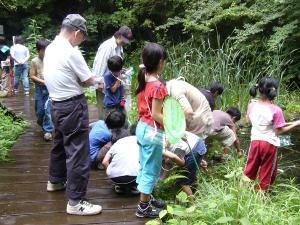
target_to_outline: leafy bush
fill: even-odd
[[[19,136],[24,130],[24,128],[29,124],[23,120],[19,118],[12,116],[7,110],[0,107],[0,157],[0,161],[7,160],[7,155],[11,147],[12,147],[16,140]]]

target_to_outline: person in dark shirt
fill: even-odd
[[[214,81],[210,86],[208,89],[201,88],[199,89],[201,93],[205,96],[209,104],[212,111],[215,109],[215,101],[216,97],[222,94],[224,90],[224,88],[223,84],[217,81]]]

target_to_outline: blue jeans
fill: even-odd
[[[204,155],[200,155],[199,153],[194,150],[193,151],[186,155],[185,158],[185,164],[186,170],[181,174],[182,176],[183,174],[184,178],[180,178],[176,183],[176,184],[183,185],[192,185],[196,180],[197,175],[199,171],[198,170],[200,167],[201,160],[203,159]]]
[[[24,91],[29,91],[29,87],[28,72],[28,66],[27,64],[24,64],[20,65],[15,65],[15,69],[14,82],[14,89],[17,90],[18,88],[20,76],[22,77],[22,79]]]
[[[51,102],[47,100],[49,99],[49,94],[47,89],[46,86],[38,85],[36,85],[35,88],[35,110],[37,118],[37,122],[42,128],[44,132],[51,133],[53,130],[53,124],[51,118]]]
[[[155,133],[155,129],[140,120],[136,129],[136,133],[138,144],[140,148],[140,168],[137,176],[138,190],[142,193],[147,194],[151,194],[159,176],[160,171],[162,162],[163,140],[163,131],[158,129]]]

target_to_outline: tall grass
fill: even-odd
[[[186,81],[198,88],[203,87],[208,87],[211,82],[216,80],[222,82],[226,89],[217,102],[219,108],[224,109],[230,106],[235,106],[240,108],[243,113],[245,111],[250,98],[249,93],[250,87],[256,83],[258,78],[267,75],[271,76],[277,79],[281,82],[284,74],[284,68],[289,62],[285,57],[281,56],[279,51],[277,55],[257,52],[255,58],[250,58],[247,52],[234,49],[229,41],[226,42],[216,48],[212,48],[209,42],[203,40],[201,45],[197,46],[192,42],[184,43],[170,49],[168,63],[165,70],[164,76],[167,80],[181,76],[185,78]],[[267,61],[267,65],[260,65],[262,56]]]

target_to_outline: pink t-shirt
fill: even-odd
[[[273,104],[261,102],[262,101],[256,101],[249,104],[247,112],[247,116],[248,116],[252,124],[251,135],[251,140],[259,140],[266,141],[276,146],[280,146],[280,139],[276,136],[275,131],[276,128],[280,128],[285,126],[285,120],[281,108]]]

